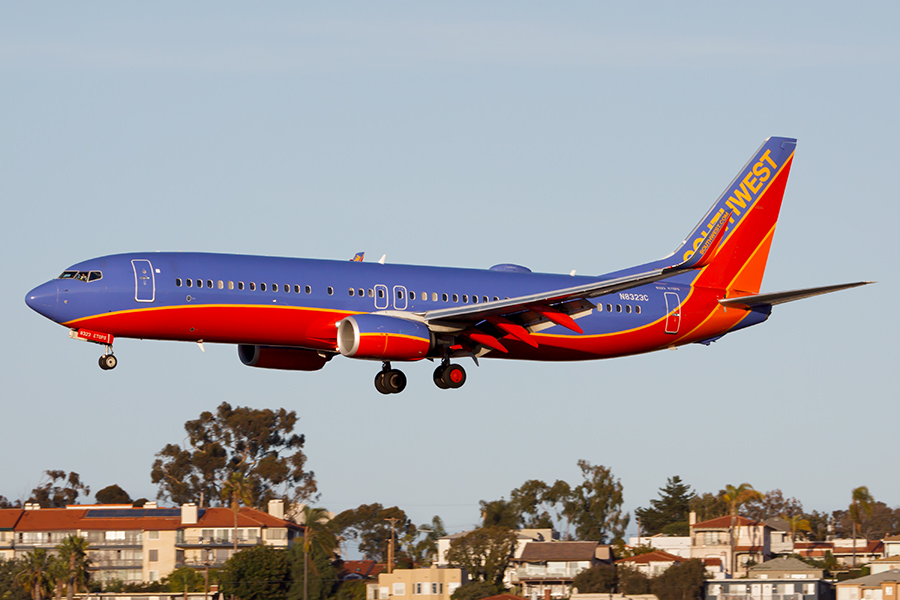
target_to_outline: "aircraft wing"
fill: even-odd
[[[719,300],[720,304],[727,307],[734,307],[748,310],[763,306],[770,306],[812,297],[824,294],[874,283],[873,281],[858,282],[779,292],[723,299]]]

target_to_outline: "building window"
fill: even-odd
[[[158,562],[158,550],[156,549],[150,549],[149,552],[149,559],[148,557],[149,562]]]
[[[155,582],[159,580],[159,575],[158,571],[152,570],[148,572],[148,578],[150,582]]]
[[[392,596],[402,596],[406,595],[405,588],[405,583],[401,582],[393,583],[392,590]]]
[[[148,531],[148,539],[151,540],[156,540],[160,539],[160,532],[158,531]]]
[[[422,593],[422,584],[418,582],[414,584],[414,594],[419,595],[423,594]]]
[[[286,539],[286,529],[281,529],[275,528],[277,529],[267,529],[267,540],[282,540]]]

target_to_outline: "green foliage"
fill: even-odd
[[[65,582],[67,598],[72,599],[75,593],[87,590],[89,575],[90,559],[87,553],[89,543],[83,538],[73,534],[65,538],[61,544],[56,547],[58,552],[58,559],[62,564],[61,569]]]
[[[340,513],[333,518],[334,531],[345,540],[354,540],[358,542],[358,551],[368,559],[383,563],[387,563],[387,546],[391,536],[391,524],[385,519],[392,518],[397,518],[395,529],[397,537],[407,534],[410,529],[414,527],[403,511],[397,507],[385,508],[379,503],[361,505],[355,509],[349,509]]]
[[[354,580],[341,583],[338,588],[337,592],[335,596],[335,600],[366,600],[367,582],[363,580]]]
[[[64,508],[68,504],[74,504],[79,495],[90,496],[90,488],[81,482],[79,474],[74,472],[67,473],[62,470],[46,470],[45,474],[46,480],[33,489],[27,503],[37,503],[43,508]]]
[[[519,527],[521,520],[521,516],[512,503],[501,498],[502,499],[488,502],[481,500],[480,505],[483,522],[481,527],[493,527],[497,526],[509,529],[515,529]]]
[[[651,585],[651,592],[661,600],[702,600],[705,576],[705,568],[701,560],[692,559],[674,565],[652,580]]]
[[[696,496],[690,501],[689,506],[690,510],[696,513],[698,522],[705,521],[728,515],[728,507],[721,495],[715,495],[707,492]]]
[[[501,587],[504,573],[513,555],[516,545],[516,537],[513,531],[501,526],[476,529],[459,538],[453,540],[447,553],[447,560],[452,566],[466,569],[471,580],[475,582],[487,582]]]
[[[811,541],[825,541],[829,533],[829,526],[830,518],[827,512],[814,511],[808,513],[804,513],[804,517],[810,525],[810,530],[805,536]]]
[[[772,490],[746,501],[741,508],[740,514],[752,519],[760,521],[776,517],[794,517],[801,516],[803,511],[802,503],[794,497],[785,499],[781,489]]]
[[[19,570],[16,575],[16,582],[30,595],[33,600],[41,600],[49,594],[51,589],[50,569],[51,565],[51,558],[46,549],[37,548],[25,555],[21,561]]]
[[[679,521],[677,522],[670,523],[663,527],[660,533],[664,535],[686,537],[690,535],[690,526],[688,521]]]
[[[594,466],[583,460],[579,460],[578,465],[581,469],[584,480],[582,484],[572,489],[571,495],[564,501],[565,507],[564,513],[575,528],[576,538],[582,540],[595,540],[605,544],[609,536],[614,540],[622,538],[629,521],[629,515],[621,510],[623,502],[623,488],[620,481],[614,478],[610,469],[601,465]]]
[[[176,593],[191,592],[201,592],[205,591],[205,576],[203,572],[194,569],[190,567],[181,567],[175,570],[162,580],[163,584],[168,591]]]
[[[8,499],[4,496],[0,495],[0,509],[17,508],[21,508],[21,501],[17,500],[16,501],[12,501]]]
[[[332,596],[337,585],[337,570],[333,565],[331,552],[326,553],[319,544],[311,543],[309,547],[309,562],[305,565],[306,551],[306,544],[294,544],[288,552],[288,557],[292,582],[286,600],[324,600]],[[305,577],[307,572],[309,578],[307,583]]]
[[[579,593],[605,593],[615,591],[617,580],[616,567],[611,565],[603,564],[598,564],[582,571],[576,575],[573,581],[572,586],[577,589]]]
[[[290,587],[290,566],[286,550],[263,545],[259,545],[239,552],[231,557],[220,572],[220,588],[227,595],[233,594],[242,600],[284,600]]]
[[[129,494],[116,484],[112,484],[95,493],[95,498],[98,504],[132,504],[133,500],[130,498]]]
[[[662,532],[666,527],[676,523],[684,523],[686,528],[690,509],[690,503],[696,495],[691,489],[689,485],[683,483],[679,476],[675,475],[667,480],[667,485],[659,490],[659,499],[650,500],[650,508],[639,508],[635,510],[636,517],[640,519],[641,531],[648,536],[655,535]]]
[[[21,583],[17,582],[17,575],[22,567],[21,561],[13,559],[7,560],[0,560],[0,600],[28,600],[29,594]]]
[[[416,568],[424,566],[430,566],[436,557],[437,549],[437,540],[447,534],[442,519],[438,516],[433,516],[431,523],[408,529],[398,540],[400,549],[400,562],[407,563],[406,568]]]
[[[483,581],[477,581],[468,583],[457,588],[451,596],[451,600],[478,600],[503,593],[505,589],[500,585]]]
[[[299,501],[313,497],[317,491],[314,473],[305,471],[304,436],[293,433],[298,419],[294,411],[233,407],[224,401],[214,413],[203,412],[198,419],[185,423],[189,445],[184,448],[176,444],[167,444],[156,456],[151,473],[151,481],[159,486],[157,498],[180,505],[189,502],[199,503],[201,496],[210,504],[230,502],[222,499],[222,491],[231,473],[240,473],[248,480],[252,498],[251,506],[265,506],[270,499],[289,497]]]
[[[621,594],[631,595],[642,594],[649,594],[651,582],[647,575],[633,567],[623,564],[618,566],[618,592]]]

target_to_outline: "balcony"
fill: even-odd
[[[117,568],[142,568],[143,564],[142,559],[110,559],[108,560],[92,560],[92,564],[89,570],[99,570]]]
[[[234,543],[233,538],[227,537],[183,536],[179,535],[176,540],[176,547],[233,547]],[[254,546],[262,543],[261,538],[247,538],[239,537],[237,540],[238,547],[243,547]]]
[[[517,581],[547,580],[565,580],[572,579],[579,573],[585,569],[581,568],[542,568],[538,566],[531,566],[527,567],[520,567],[516,569],[515,574]]]

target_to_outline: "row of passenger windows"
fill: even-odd
[[[463,303],[474,303],[496,301],[501,300],[497,295],[493,297],[463,294],[454,294],[431,292],[430,297],[431,301],[437,302],[440,296],[441,301],[459,303],[461,298]],[[207,279],[205,283],[206,288],[211,289],[246,290],[254,291],[258,288],[256,282],[248,282],[246,289],[243,281],[234,282],[220,280],[216,281]],[[348,288],[348,294],[351,298],[357,296],[384,299],[387,288]],[[272,283],[270,287],[262,281],[259,285],[259,290],[277,292],[281,289],[286,293],[301,293],[301,286],[297,284],[293,285]],[[200,279],[187,279],[175,278],[176,287],[204,287],[204,280]],[[409,291],[409,300],[415,300],[419,298],[423,301],[429,301],[429,292],[422,292],[418,296],[415,291]],[[637,314],[641,314],[641,305],[624,305],[624,312],[629,314],[633,312]],[[606,312],[623,312],[623,304],[606,304]],[[397,288],[396,293],[398,300],[404,300],[404,290]],[[302,291],[307,294],[312,294],[312,289],[310,285],[302,286]],[[333,295],[334,289],[330,285],[326,290],[329,295]],[[597,304],[598,311],[603,311],[603,304]]]

